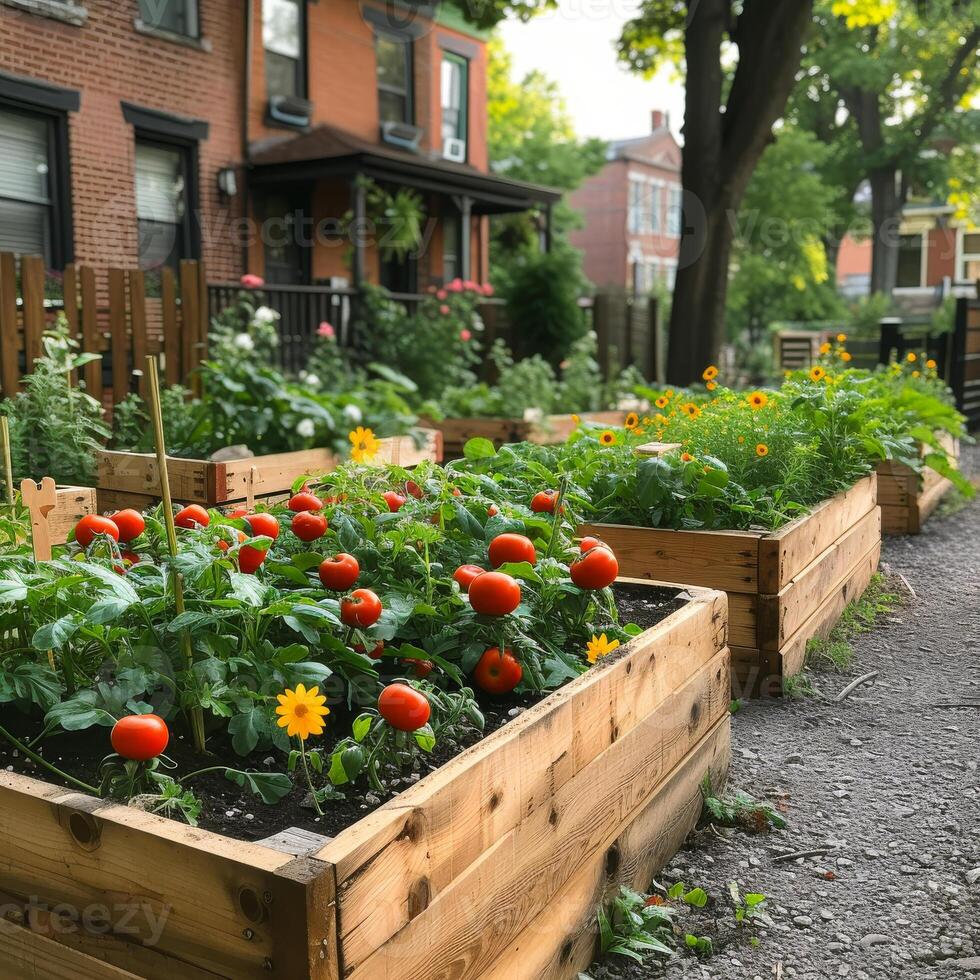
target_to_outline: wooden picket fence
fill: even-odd
[[[134,389],[146,394],[142,367],[146,353],[160,356],[163,377],[168,384],[196,384],[192,371],[207,355],[208,308],[205,269],[200,261],[182,261],[177,275],[170,267],[161,269],[159,296],[146,296],[146,272],[138,269],[108,269],[100,279],[90,266],[68,264],[62,274],[62,300],[45,300],[45,269],[42,257],[0,253],[0,391],[6,397],[14,394],[42,351],[42,332],[52,327],[59,312],[64,312],[71,335],[78,340],[83,351],[102,354],[102,361],[92,361],[80,370],[88,393],[110,406]]]

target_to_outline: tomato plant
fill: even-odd
[[[319,513],[305,511],[295,514],[291,521],[291,531],[302,541],[308,543],[322,538],[328,527],[327,519]]]
[[[512,691],[521,681],[523,674],[522,668],[510,649],[505,649],[502,654],[498,647],[490,647],[482,654],[474,671],[474,678],[481,689],[492,694],[503,694]]]
[[[145,521],[142,514],[133,509],[125,509],[111,515],[110,519],[119,530],[119,540],[128,543],[139,537],[145,529]]]
[[[123,716],[113,727],[111,733],[111,743],[114,751],[124,758],[135,761],[147,761],[160,755],[165,751],[170,739],[169,730],[164,720],[155,714],[138,714]]]

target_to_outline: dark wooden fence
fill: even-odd
[[[147,274],[140,270],[111,269],[99,274],[89,266],[67,265],[61,273],[46,272],[41,257],[0,253],[0,389],[5,397],[13,395],[42,352],[42,335],[63,312],[71,335],[79,342],[83,351],[102,354],[102,360],[90,362],[81,369],[87,392],[110,406],[134,389],[144,393],[143,363],[146,354],[158,354],[167,384],[187,383],[195,366],[206,356],[208,317],[206,277],[203,265],[195,261],[181,262],[178,275],[168,268],[163,269],[148,296]]]
[[[980,425],[980,298],[960,298],[957,302],[954,331],[952,337],[952,361],[950,375],[950,383],[957,401],[957,407],[967,418],[972,429]]]

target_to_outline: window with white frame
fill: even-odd
[[[633,234],[639,233],[643,230],[644,212],[644,197],[646,189],[646,183],[641,178],[630,176],[628,187],[628,231]]]
[[[139,139],[135,151],[136,196],[140,263],[142,269],[157,269],[165,265],[178,268],[180,259],[191,258],[193,249],[190,208],[187,199],[187,178],[190,167],[188,149]]]
[[[962,249],[957,277],[959,280],[973,282],[980,279],[980,232],[963,233],[962,240]]]
[[[660,233],[662,225],[662,185],[658,182],[654,182],[649,185],[648,198],[649,202],[648,213],[648,223],[647,231],[651,233]]]
[[[442,135],[444,146],[447,139],[453,139],[461,141],[464,147],[464,158],[467,138],[467,124],[468,82],[469,62],[461,56],[444,52],[441,67],[441,95]]]
[[[669,187],[668,198],[667,225],[667,234],[674,236],[680,236],[682,232],[682,187],[675,185]]]
[[[196,39],[199,35],[199,28],[197,0],[139,0],[140,19],[145,26]]]

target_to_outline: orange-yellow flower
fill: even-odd
[[[824,342],[819,349],[820,354],[824,355],[830,352],[832,346],[830,342]]]
[[[927,359],[925,367],[930,370],[935,370],[937,367],[937,362],[933,359]]]
[[[581,417],[577,414],[573,413],[571,417],[573,422],[576,426],[580,425],[581,421]]]
[[[301,682],[294,690],[287,689],[277,697],[279,704],[275,711],[280,716],[277,723],[279,727],[287,728],[287,736],[298,737],[304,742],[310,735],[320,735],[324,727],[324,716],[330,713],[325,705],[326,697],[319,694],[318,687],[312,687],[308,691]]]
[[[914,378],[919,378],[920,376],[920,371],[916,370],[914,370],[911,376]]]
[[[706,382],[706,389],[709,391],[714,391],[717,387],[717,382],[713,381],[714,380],[710,380]]]
[[[747,402],[755,411],[763,408],[769,403],[768,395],[760,391],[756,391],[747,396]]]
[[[759,457],[765,457],[769,452],[768,446],[763,443],[758,443],[755,448],[756,455]]]
[[[662,409],[666,408],[669,403],[669,399],[665,396],[661,396],[655,400],[655,404],[657,408]]]
[[[841,360],[846,363],[852,361],[852,356],[849,352],[845,351],[841,351],[839,355]]]
[[[611,430],[606,429],[599,436],[599,441],[601,445],[608,446],[616,444],[617,439],[615,433]]]
[[[917,358],[916,353],[909,351],[906,356],[906,360],[910,363],[916,362]]]
[[[639,426],[639,417],[636,413],[632,412],[627,415],[624,423],[625,429],[634,430]]]
[[[608,655],[620,646],[619,640],[615,639],[610,641],[604,633],[599,636],[593,635],[591,639],[587,644],[587,658],[589,663],[595,664],[597,660]]]
[[[352,445],[351,456],[355,463],[370,462],[378,453],[381,443],[375,436],[372,429],[359,426],[349,433],[349,439]]]
[[[714,380],[719,375],[719,370],[715,365],[710,365],[703,371],[702,376],[703,380],[708,381]]]
[[[694,458],[689,452],[683,452],[680,457],[683,462],[691,462]]]
[[[826,371],[820,366],[813,366],[809,372],[809,376],[812,381],[817,382],[823,379],[826,375]]]
[[[697,418],[701,413],[701,409],[693,403],[687,403],[682,406],[682,410],[692,419]]]
[[[847,339],[847,335],[844,333],[839,333],[836,338],[839,343],[844,343]]]

